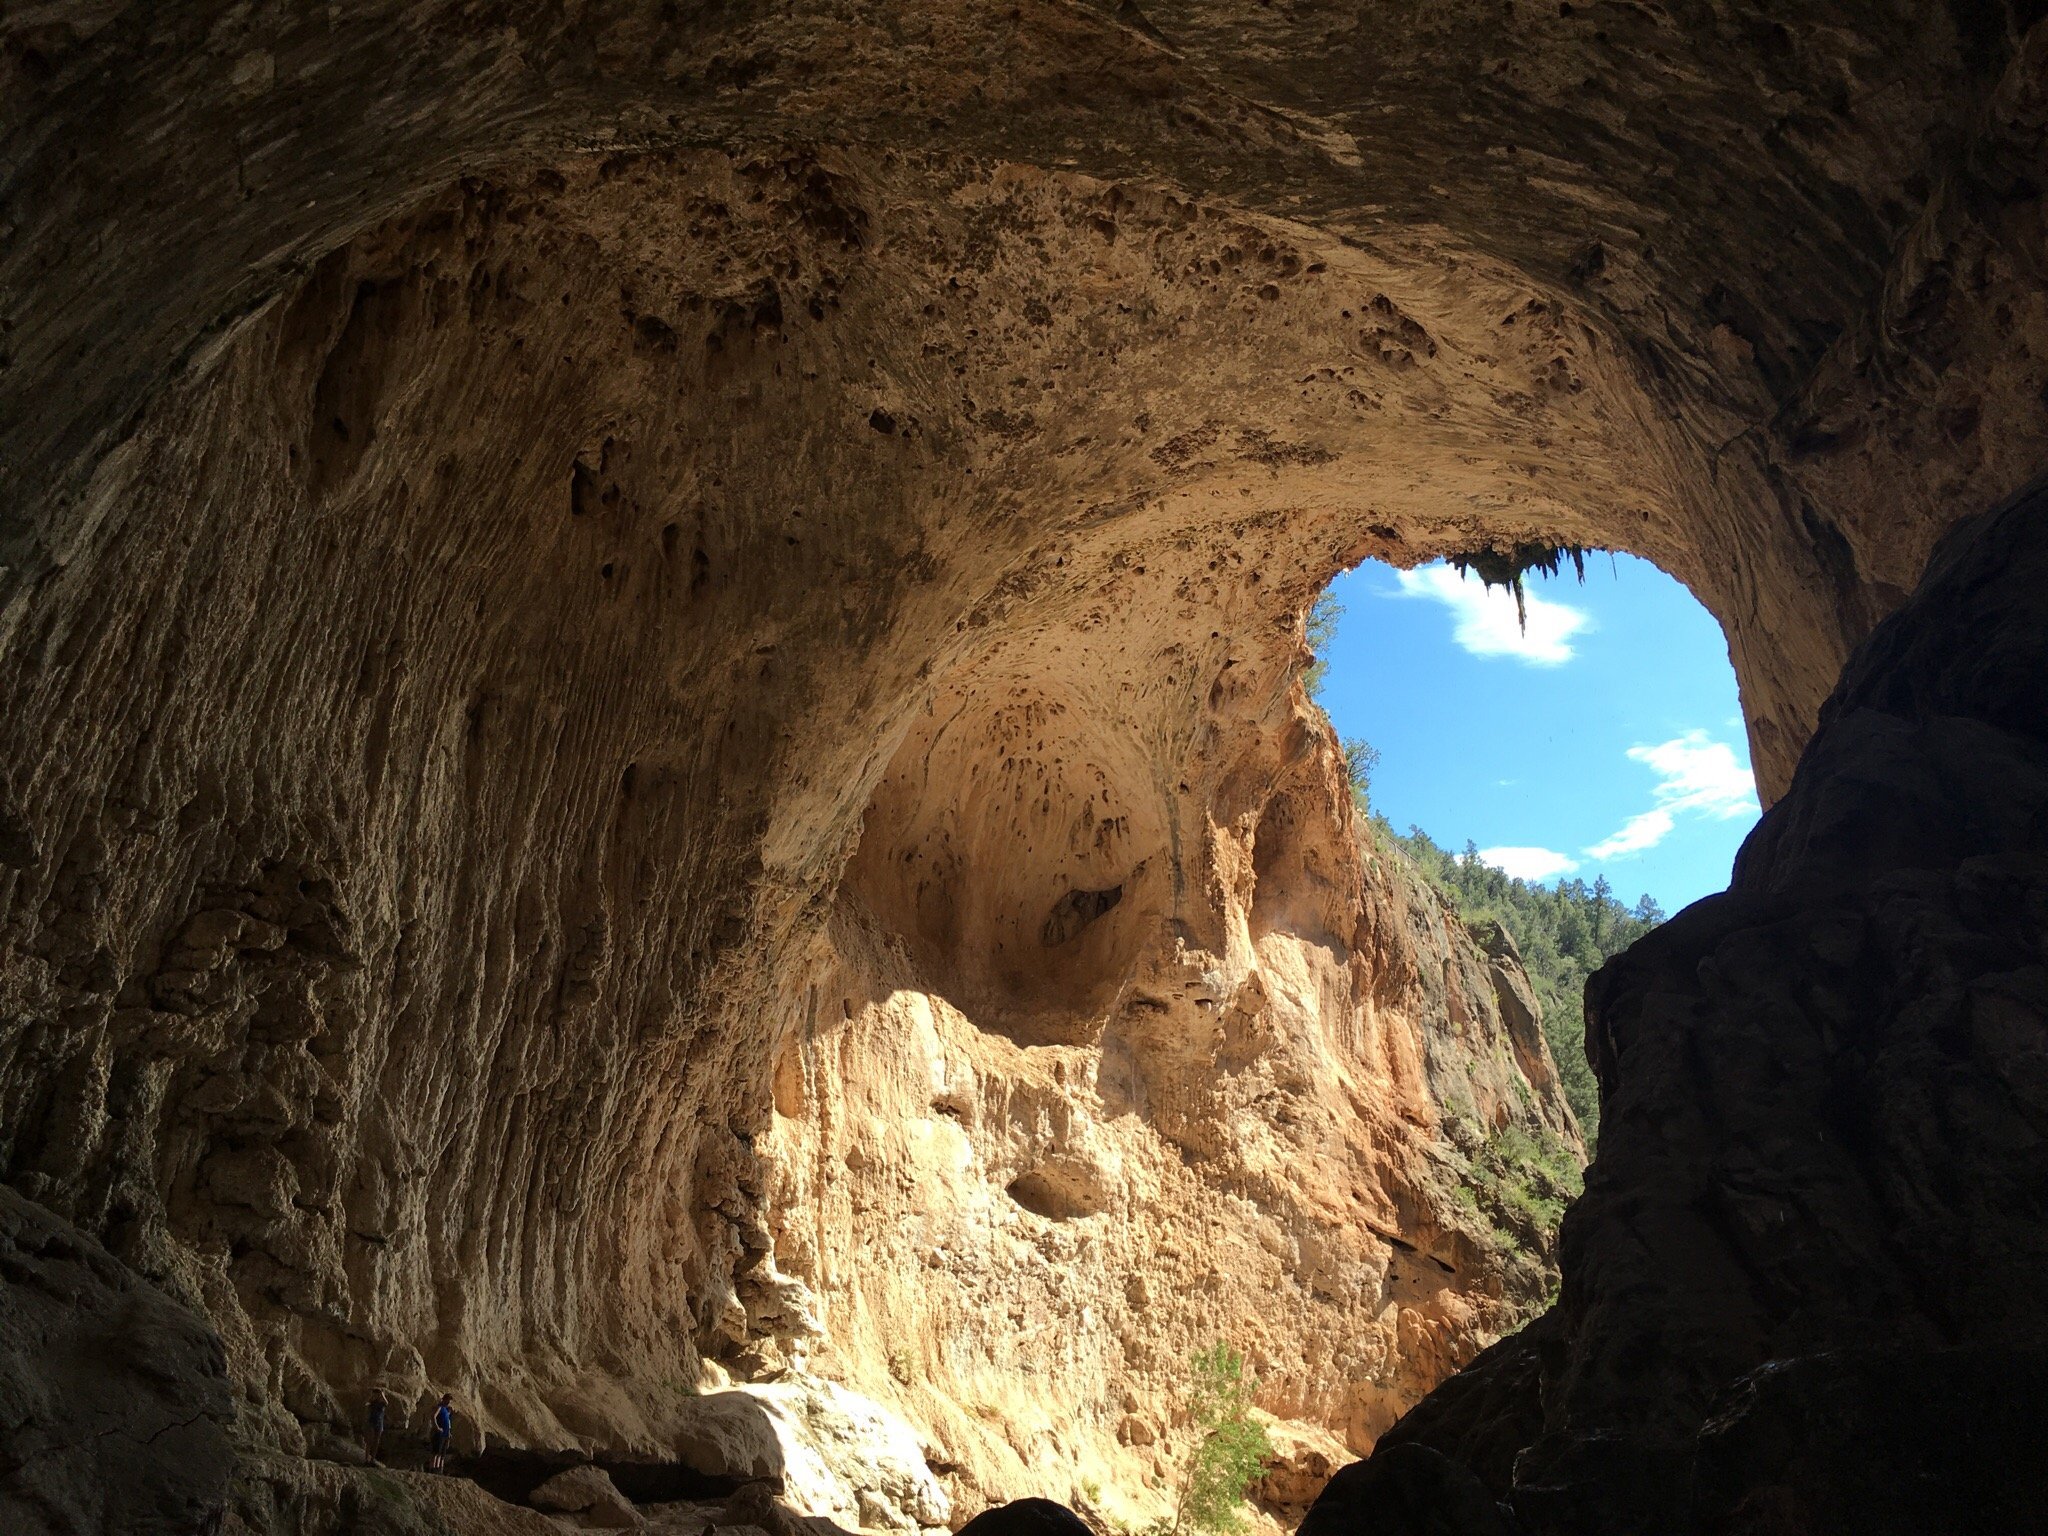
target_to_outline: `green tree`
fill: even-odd
[[[1381,751],[1360,737],[1342,741],[1341,749],[1346,765],[1350,785],[1359,812],[1369,811],[1371,779],[1381,760]]]
[[[1336,635],[1339,621],[1345,609],[1332,592],[1325,590],[1310,607],[1305,620],[1305,641],[1313,659],[1303,675],[1304,684],[1311,699],[1319,697],[1328,674],[1327,652]]]
[[[1198,1439],[1183,1475],[1173,1514],[1151,1526],[1151,1536],[1224,1536],[1245,1529],[1244,1494],[1260,1474],[1273,1451],[1264,1428],[1251,1418],[1250,1384],[1245,1380],[1243,1355],[1219,1341],[1193,1357],[1189,1416]]]

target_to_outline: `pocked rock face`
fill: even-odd
[[[1141,1478],[1171,1363],[1213,1329],[1255,1341],[1284,1410],[1369,1442],[1411,1395],[1503,1327],[1537,1282],[1469,1249],[1447,1200],[1458,1116],[1569,1129],[1502,971],[1355,846],[1328,742],[1299,706],[1299,613],[1343,563],[1563,540],[1639,551],[1686,579],[1728,627],[1766,795],[1780,794],[1844,657],[1913,583],[1938,533],[2043,463],[2039,165],[2045,37],[2006,9],[1811,4],[1690,18],[1623,6],[1247,7],[1221,1],[1150,13],[1077,4],[685,15],[668,8],[45,6],[0,20],[9,223],[0,239],[0,446],[9,482],[0,583],[0,1170],[220,1328],[250,1434],[293,1450],[374,1378],[406,1397],[452,1383],[495,1437],[665,1448],[701,1356],[768,1370],[799,1348],[919,1423],[966,1493],[1014,1491],[1047,1454]],[[954,1352],[910,1345],[912,1302],[956,1320]]]
[[[802,1289],[848,1304],[835,1370],[898,1396],[905,1299],[942,1300],[930,1250],[959,1252],[958,1303],[995,1322],[909,1404],[985,1495],[1013,1489],[1055,1423],[1071,1457],[1161,1437],[1181,1364],[1206,1330],[1259,1341],[1281,1406],[1366,1443],[1402,1406],[1541,1295],[1540,1270],[1484,1251],[1456,1212],[1447,1115],[1573,1133],[1545,1056],[1517,1058],[1486,968],[1459,928],[1359,860],[1332,742],[1299,702],[1300,610],[1348,536],[1341,518],[1278,508],[1290,472],[1328,473],[1335,453],[1261,425],[1124,423],[1115,381],[1151,364],[1072,299],[1053,318],[1035,257],[1008,276],[1008,242],[1059,241],[1112,293],[1163,283],[1196,312],[1243,304],[1193,253],[1284,236],[1166,199],[1145,214],[1186,258],[1106,242],[1091,221],[1105,194],[1018,172],[923,171],[897,193],[884,166],[707,158],[580,162],[514,190],[476,185],[337,254],[106,472],[109,509],[165,476],[205,527],[189,545],[102,523],[106,559],[135,561],[132,611],[53,604],[23,619],[20,738],[78,744],[23,779],[13,1166],[26,1192],[122,1236],[126,1255],[220,1318],[254,1409],[288,1447],[380,1380],[408,1403],[455,1385],[486,1432],[524,1442],[666,1446],[701,1356],[759,1372],[825,1326]],[[1069,1331],[1089,1370],[1022,1394],[1016,1426],[960,1421],[966,1383],[1033,1358],[986,1292],[1030,1273],[1032,1327]],[[896,1216],[858,1186],[923,1176],[969,1149],[971,1165],[909,1249],[874,1247]],[[1160,499],[1055,510],[1023,501],[1022,464],[1046,464],[1100,495],[1105,464],[1163,478]],[[860,358],[952,304],[951,360],[892,382]],[[1253,255],[1369,315],[1396,307],[1279,243]],[[147,674],[172,693],[101,736],[86,673],[117,691]],[[1096,429],[1043,425],[1044,382],[1007,374],[1024,345]],[[1072,1246],[1097,1216],[1119,1250],[1090,1272]],[[838,1061],[817,1055],[870,1008],[873,1037]],[[183,847],[176,879],[131,850],[168,837]],[[973,448],[945,418],[965,390],[984,429]],[[810,431],[830,471],[788,453]]]
[[[776,1261],[824,1299],[824,1341],[800,1324],[788,1353],[850,1372],[921,1425],[969,1502],[1051,1486],[1143,1512],[1176,1466],[1188,1356],[1222,1338],[1257,1361],[1272,1411],[1332,1429],[1362,1451],[1416,1394],[1528,1312],[1544,1290],[1543,1251],[1504,1252],[1458,1199],[1466,1156],[1485,1132],[1510,1122],[1574,1147],[1578,1139],[1539,1033],[1525,1073],[1496,996],[1499,973],[1414,876],[1384,858],[1363,866],[1340,815],[1347,792],[1325,743],[1290,715],[1287,736],[1304,755],[1259,775],[1277,793],[1234,826],[1208,826],[1210,911],[1183,899],[1178,926],[1144,868],[1171,855],[1095,836],[1116,804],[1101,790],[1057,806],[1036,843],[1016,836],[978,870],[883,844],[882,867],[938,865],[903,907],[875,909],[866,840],[829,931],[830,962],[803,971],[805,993],[785,1004],[801,1020],[775,1065],[773,1130],[757,1142]],[[1073,901],[1038,901],[1046,919],[964,947],[1073,994],[1102,989],[1099,1012],[1060,1011],[1024,985],[997,991],[1020,1005],[978,1015],[935,951],[927,962],[892,922],[969,893],[1031,891],[1034,853],[1053,864],[1100,859],[1105,847],[1129,861],[1124,882],[1102,871],[1067,888],[1129,891],[1072,932]],[[1034,736],[1012,757],[1012,805],[1043,811],[1068,757],[1033,759]],[[788,1311],[772,1288],[757,1333],[774,1335]],[[1196,947],[1194,915],[1211,927],[1215,949]],[[894,829],[871,813],[865,838]]]

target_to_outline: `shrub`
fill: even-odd
[[[1553,1240],[1565,1208],[1583,1189],[1583,1177],[1570,1149],[1553,1134],[1510,1123],[1490,1135],[1470,1158],[1470,1183],[1457,1191],[1460,1203],[1491,1220],[1496,1235],[1519,1247],[1519,1236],[1532,1236],[1546,1246]]]
[[[1261,1473],[1272,1451],[1265,1429],[1250,1417],[1251,1403],[1242,1355],[1220,1341],[1191,1359],[1192,1383],[1189,1414],[1198,1439],[1184,1472],[1173,1515],[1154,1524],[1149,1536],[1188,1536],[1195,1531],[1220,1536],[1244,1529],[1244,1493]]]

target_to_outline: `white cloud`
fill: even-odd
[[[1444,605],[1453,614],[1455,643],[1473,655],[1483,657],[1509,656],[1533,665],[1555,666],[1572,659],[1571,637],[1591,627],[1591,615],[1581,610],[1545,599],[1532,591],[1526,593],[1526,628],[1520,621],[1513,592],[1503,588],[1489,588],[1475,576],[1466,576],[1442,562],[1396,573],[1402,596],[1429,598]]]
[[[1586,854],[1593,859],[1602,861],[1644,851],[1657,845],[1675,828],[1676,820],[1672,813],[1660,808],[1639,814],[1628,819],[1618,831],[1600,842],[1585,849]]]
[[[1478,855],[1481,861],[1498,869],[1512,878],[1530,882],[1538,882],[1573,872],[1580,866],[1577,860],[1563,853],[1540,847],[1503,846],[1480,849]]]
[[[1752,772],[1729,745],[1712,740],[1704,730],[1694,730],[1664,743],[1631,747],[1627,757],[1651,768],[1660,778],[1654,792],[1655,808],[1629,818],[1612,836],[1584,850],[1591,859],[1605,860],[1645,851],[1663,841],[1675,828],[1681,814],[1721,820],[1760,814]]]

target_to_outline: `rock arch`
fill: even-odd
[[[1728,629],[1766,797],[1782,794],[1844,659],[1914,583],[1941,530],[2020,485],[2043,464],[2038,120],[2048,41],[2009,7],[1810,5],[1676,20],[1650,7],[1376,7],[1357,26],[1217,2],[1151,18],[1084,4],[911,8],[890,29],[823,13],[706,21],[639,4],[294,13],[54,6],[0,32],[9,77],[0,390],[0,634],[5,641],[0,1162],[8,1180],[222,1322],[233,1368],[285,1444],[369,1376],[492,1376],[494,1423],[515,1438],[662,1440],[652,1395],[680,1337],[745,1346],[775,1301],[760,1140],[817,1094],[818,1039],[911,982],[1005,1027],[1020,1052],[1000,1094],[1013,1182],[1055,1165],[1093,1192],[1106,1156],[1063,1123],[1057,1053],[1096,1040],[1111,1078],[1203,1156],[1228,1124],[1181,1058],[1188,1039],[1240,1051],[1285,991],[1320,998],[1376,1081],[1444,1087],[1402,1014],[1421,978],[1373,871],[1342,852],[1324,920],[1366,970],[1281,960],[1251,910],[1288,814],[1343,822],[1327,749],[1291,692],[1306,602],[1340,566],[1544,539],[1638,551],[1685,579]],[[1030,737],[1039,779],[932,796],[920,772],[1000,773],[982,747]],[[1397,1179],[1345,1189],[1357,1221],[1428,1227],[1427,1200]],[[936,907],[905,870],[951,859],[971,885]],[[1393,1167],[1409,1133],[1395,1113],[1352,1150]],[[1462,1259],[1441,1248],[1387,1262],[1419,1285]],[[1484,1071],[1443,1088],[1492,1107],[1509,1088]],[[1317,1406],[1379,1431],[1392,1401]],[[922,1099],[962,1114],[988,1097],[945,1084]],[[1304,1274],[1357,1270],[1350,1251],[1300,1260]]]

